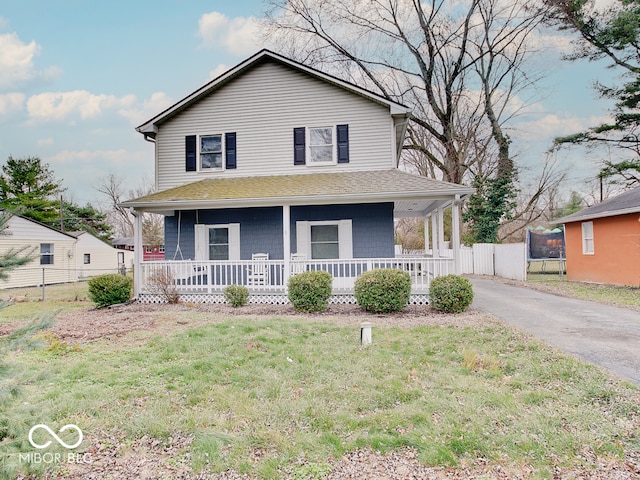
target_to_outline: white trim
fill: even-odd
[[[223,131],[223,133],[199,134],[197,136],[197,171],[201,173],[221,172],[226,170],[226,135]],[[201,143],[203,137],[214,137],[216,136],[220,136],[221,153],[221,167],[202,168],[202,160]]]
[[[311,227],[319,225],[336,225],[338,228],[338,237],[339,259],[349,259],[353,258],[353,246],[352,223],[352,219],[345,219],[341,220],[313,221],[296,221],[296,233],[297,253],[305,255],[309,260],[313,260],[311,252]]]
[[[229,261],[240,260],[240,223],[230,223],[228,224],[198,224],[194,225],[194,246],[195,260],[200,261],[209,261],[209,252],[208,233],[210,228],[224,228],[228,229],[228,247]]]
[[[318,126],[306,127],[305,136],[305,151],[306,159],[305,164],[307,167],[324,166],[334,166],[338,164],[337,137],[337,125],[328,125],[326,126]],[[331,161],[316,162],[312,161],[311,148],[311,130],[319,130],[321,129],[331,129],[331,136],[332,157]],[[313,145],[316,147],[322,147],[322,145]]]
[[[589,222],[581,222],[582,246],[582,251],[583,255],[594,255],[595,251],[594,233],[593,222],[589,220]]]

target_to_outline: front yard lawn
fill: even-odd
[[[63,478],[140,477],[142,465],[149,478],[173,478],[201,474],[204,479],[229,470],[253,478],[336,478],[347,457],[373,458],[379,451],[391,464],[400,452],[407,462],[402,471],[437,478],[574,478],[586,472],[594,478],[637,478],[639,465],[640,390],[596,368],[554,350],[524,334],[478,314],[447,316],[418,312],[389,316],[337,315],[251,315],[216,313],[215,309],[173,306],[152,308],[153,318],[142,330],[85,341],[64,334],[60,327],[44,337],[43,347],[13,355],[10,362],[18,369],[21,394],[1,415],[5,471],[33,471],[35,475],[60,474]],[[19,452],[34,451],[25,438],[30,427],[41,422],[55,430],[67,424],[79,425],[85,436],[78,450],[89,462],[20,463]],[[359,322],[373,321],[373,345],[363,348],[359,342]],[[111,314],[112,322],[144,316],[141,306],[130,306]],[[83,310],[88,325],[110,311]]]

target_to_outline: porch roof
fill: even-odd
[[[462,198],[473,193],[473,189],[465,186],[439,181],[393,169],[391,170],[339,172],[270,176],[233,177],[207,179],[173,188],[121,203],[122,207],[132,207],[137,210],[162,212],[177,210],[213,208],[227,208],[288,205],[338,204],[357,203],[394,202],[396,216],[421,216],[452,200],[458,195]]]

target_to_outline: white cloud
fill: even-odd
[[[0,115],[7,115],[13,112],[21,110],[25,99],[25,95],[21,93],[13,92],[15,93],[0,94]]]
[[[8,89],[39,78],[49,78],[57,73],[59,69],[53,68],[45,70],[37,70],[34,64],[34,57],[40,52],[40,47],[34,40],[27,44],[21,41],[16,33],[0,34],[0,73],[0,89]]]
[[[110,167],[127,165],[134,160],[147,159],[149,153],[144,151],[132,152],[122,149],[116,150],[82,150],[78,151],[66,150],[61,151],[54,155],[46,158],[49,163],[63,165],[70,164],[75,166],[79,166],[89,164],[95,164],[109,165]]]
[[[216,78],[230,69],[231,67],[228,66],[224,64],[219,64],[216,68],[210,71],[209,75],[209,79],[211,79],[211,80]]]
[[[39,139],[37,142],[38,147],[39,146],[50,146],[54,144],[54,142],[53,138],[50,137],[48,138]]]
[[[135,103],[135,95],[129,95],[118,97],[111,95],[97,95],[81,90],[67,92],[47,92],[30,97],[27,102],[27,109],[31,122],[59,120],[80,118],[84,120],[96,117],[110,110],[118,110],[129,107]]]
[[[246,55],[254,53],[261,48],[262,44],[259,33],[259,23],[257,19],[253,17],[246,18],[242,17],[230,18],[223,14],[215,11],[210,13],[204,14],[199,18],[199,34],[202,39],[202,45],[205,47],[223,47],[229,52],[236,55]]]
[[[148,120],[163,111],[174,103],[172,99],[163,92],[156,92],[151,95],[149,100],[144,101],[141,107],[125,108],[119,110],[119,113],[130,121],[133,125],[137,126]]]
[[[550,139],[556,137],[577,133],[606,122],[611,121],[611,117],[605,115],[601,116],[578,117],[567,114],[548,114],[534,121],[530,121],[520,122],[513,126],[522,133],[518,136],[528,139]]]

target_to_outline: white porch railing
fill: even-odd
[[[229,285],[246,285],[252,293],[264,294],[285,292],[288,277],[304,271],[320,270],[329,272],[333,278],[333,294],[353,293],[354,281],[364,272],[378,268],[397,268],[409,273],[412,280],[412,293],[426,293],[433,278],[455,272],[453,258],[404,257],[384,259],[379,258],[332,260],[291,260],[289,276],[285,276],[285,261],[279,260],[255,261],[251,260],[233,261],[162,261],[142,262],[139,278],[141,293],[158,293],[161,283],[171,283],[179,294],[207,294],[220,293]]]

